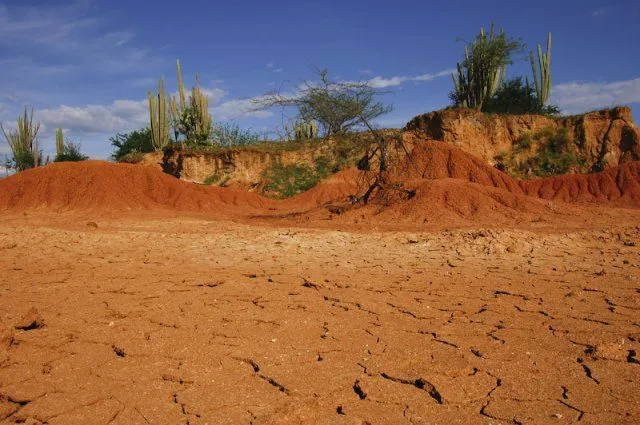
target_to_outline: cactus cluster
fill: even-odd
[[[458,106],[481,109],[484,102],[495,94],[505,77],[506,67],[502,58],[497,56],[492,58],[494,47],[499,42],[505,42],[506,38],[503,30],[497,36],[492,25],[487,35],[482,27],[475,41],[465,46],[465,53],[463,62],[457,64],[457,73],[452,73],[454,85],[454,91]]]
[[[530,61],[532,68],[535,87],[537,98],[541,106],[545,106],[549,99],[551,88],[551,70],[550,66],[551,50],[552,37],[549,31],[547,42],[547,49],[546,53],[543,52],[541,45],[538,45],[538,60],[536,64],[534,53],[530,51]]]
[[[164,78],[159,80],[157,97],[153,92],[148,92],[148,97],[152,138],[154,148],[159,151],[170,143],[170,131],[173,126],[174,138],[177,142],[182,135],[184,143],[199,143],[207,141],[210,137],[212,132],[212,119],[208,109],[208,96],[200,89],[198,76],[196,73],[196,82],[188,97],[186,92],[182,77],[182,72],[179,59],[176,63],[177,72],[178,96],[167,96]]]
[[[294,125],[294,130],[295,140],[300,141],[302,140],[313,139],[317,137],[319,132],[317,123],[313,120],[307,120],[299,119]]]
[[[148,94],[152,140],[155,150],[159,150],[168,145],[170,136],[169,135],[170,129],[167,102],[166,90],[164,78],[161,78],[158,84],[158,91],[157,98],[151,91]]]
[[[33,124],[33,108],[29,116],[26,107],[25,107],[23,116],[17,118],[17,130],[11,131],[7,133],[0,123],[0,127],[11,150],[18,170],[23,170],[27,168],[36,167],[40,165],[40,150],[38,149],[37,136],[40,127],[40,123]]]
[[[169,102],[171,115],[176,137],[181,133],[188,143],[197,143],[207,141],[211,135],[212,129],[212,119],[208,109],[208,96],[200,89],[199,82],[199,77],[196,73],[196,83],[191,90],[189,98],[187,99],[180,63],[178,59],[176,62],[178,83],[178,98],[172,97]]]

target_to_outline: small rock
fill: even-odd
[[[86,223],[86,226],[92,228],[98,228],[98,224],[92,221]]]
[[[44,320],[35,307],[32,307],[14,327],[21,330],[31,330],[44,327]]]
[[[125,357],[126,355],[125,350],[122,348],[115,345],[112,345],[112,348],[115,354],[120,357]]]
[[[595,360],[609,360],[626,362],[629,352],[629,346],[622,340],[619,342],[612,342],[600,344],[586,350],[586,354],[590,355]]]

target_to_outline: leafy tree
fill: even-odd
[[[504,77],[507,65],[512,63],[511,57],[514,53],[524,50],[524,46],[519,40],[508,37],[503,30],[497,35],[492,24],[488,34],[481,28],[479,33],[473,41],[466,43],[464,58],[457,66],[457,73],[452,74],[455,89],[448,95],[455,105],[469,108],[482,109],[484,103],[494,95]]]
[[[116,148],[112,156],[113,158],[118,161],[126,155],[134,153],[143,153],[155,151],[152,138],[151,129],[148,127],[123,134],[118,134],[110,139],[111,144]]]
[[[375,97],[381,93],[366,82],[340,82],[329,79],[328,69],[315,69],[320,81],[304,81],[297,94],[290,96],[284,96],[277,92],[268,94],[255,103],[259,109],[266,109],[276,106],[286,107],[291,106],[298,109],[299,118],[305,121],[315,120],[320,124],[325,135],[345,133],[360,125],[365,121],[370,121],[392,110],[392,106],[387,106],[375,101]]]
[[[486,101],[483,105],[482,111],[492,113],[515,114],[531,114],[554,115],[560,112],[558,107],[554,105],[544,105],[538,100],[535,88],[530,85],[529,82],[523,82],[522,76],[507,80],[502,83],[494,95]]]

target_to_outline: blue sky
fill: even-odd
[[[532,47],[545,42],[548,30],[553,33],[552,71],[553,79],[552,100],[566,113],[575,113],[619,104],[632,104],[636,121],[640,116],[640,3],[636,1],[544,1],[526,2],[504,1],[283,1],[196,1],[96,0],[0,1],[0,120],[9,129],[25,105],[35,108],[35,118],[42,123],[40,143],[46,152],[52,152],[55,128],[62,127],[69,138],[82,144],[82,150],[93,157],[107,158],[112,151],[108,138],[119,132],[126,132],[148,124],[146,93],[155,88],[158,78],[165,75],[169,90],[175,90],[175,59],[180,59],[188,86],[197,71],[209,97],[214,121],[231,121],[258,131],[271,131],[282,122],[281,111],[250,112],[250,99],[278,88],[291,92],[303,80],[313,78],[312,66],[327,67],[337,80],[366,80],[391,92],[380,99],[394,105],[394,111],[378,120],[381,126],[401,126],[415,115],[446,106],[452,83],[449,73],[461,56],[463,45],[459,38],[469,39],[493,22]],[[508,70],[508,76],[531,75],[530,66],[523,56]],[[5,141],[1,140],[0,154],[9,151]]]

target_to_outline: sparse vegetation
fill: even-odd
[[[223,123],[213,125],[212,136],[212,142],[217,146],[225,148],[245,146],[259,144],[262,138],[260,133],[251,131],[250,129],[242,129],[238,124]]]
[[[532,134],[525,134],[516,141],[512,152],[500,154],[497,158],[498,162],[497,166],[507,172],[514,177],[520,178],[545,177],[568,173],[574,171],[583,171],[586,163],[574,147],[570,146],[568,129],[564,127],[557,128],[545,127]]]
[[[336,166],[326,157],[317,158],[313,166],[301,164],[291,164],[285,165],[278,161],[271,165],[263,174],[262,180],[266,182],[263,187],[262,191],[265,195],[281,199],[291,197],[308,190],[314,187],[324,178],[336,171]]]

